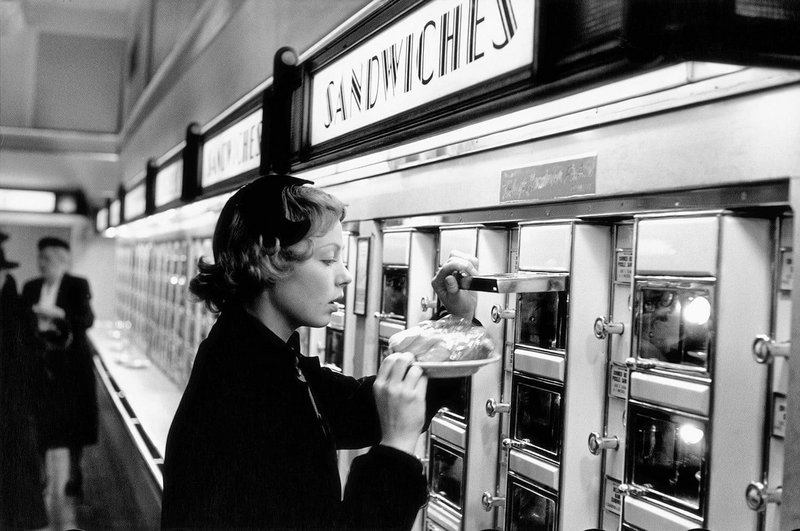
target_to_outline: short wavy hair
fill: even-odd
[[[255,187],[242,189],[230,199],[222,209],[215,228],[212,245],[214,262],[210,263],[202,256],[198,262],[198,274],[190,281],[189,290],[213,312],[218,313],[231,303],[243,305],[255,300],[267,286],[271,285],[290,274],[295,264],[309,259],[313,253],[313,243],[310,237],[325,234],[336,222],[344,219],[346,212],[345,206],[340,200],[318,188],[292,184],[281,189],[284,218],[293,222],[306,221],[310,226],[299,242],[283,247],[276,233],[268,234],[252,226],[252,222],[243,214],[242,201],[235,200],[240,194],[255,193]]]

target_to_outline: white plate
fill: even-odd
[[[458,361],[436,362],[414,362],[413,365],[419,366],[429,378],[455,378],[469,376],[478,371],[482,367],[500,360],[500,354],[496,354],[488,358],[479,360]]]

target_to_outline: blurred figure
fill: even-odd
[[[70,248],[68,243],[58,238],[44,237],[38,243],[38,265],[42,276],[29,281],[24,285],[22,298],[32,326],[35,344],[44,361],[44,382],[38,417],[40,448],[43,456],[46,449],[64,447],[70,450],[70,477],[65,488],[65,495],[77,497],[83,496],[81,461],[83,446],[97,443],[98,412],[91,352],[85,330],[93,325],[94,317],[90,304],[91,295],[88,280],[67,274],[70,262]]]
[[[40,528],[48,524],[41,487],[34,412],[34,398],[39,386],[36,360],[23,342],[26,335],[22,333],[21,305],[14,277],[9,274],[10,270],[18,267],[18,263],[6,260],[4,252],[0,246],[0,528],[9,530]],[[0,231],[0,244],[8,238]]]

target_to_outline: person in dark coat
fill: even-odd
[[[70,259],[68,242],[54,237],[44,237],[38,243],[38,263],[42,276],[29,281],[24,285],[22,298],[34,332],[34,339],[44,361],[44,380],[38,412],[39,440],[41,450],[62,447],[68,448],[70,455],[70,476],[64,491],[69,496],[81,497],[83,493],[81,462],[83,447],[97,442],[98,412],[91,348],[85,331],[93,325],[94,315],[90,304],[91,294],[88,280],[68,274]]]
[[[219,217],[213,239],[214,264],[200,260],[198,274],[189,285],[193,293],[220,314],[207,339],[201,344],[185,391],[169,431],[163,472],[162,529],[299,529],[408,530],[427,499],[427,484],[419,461],[413,454],[418,438],[446,394],[457,390],[448,380],[433,380],[431,386],[409,352],[392,354],[384,360],[377,376],[356,379],[320,366],[317,358],[307,358],[299,352],[298,326],[325,327],[351,277],[342,260],[344,205],[332,196],[291,176],[269,175],[242,188],[227,202]],[[354,460],[342,494],[335,450],[370,447],[369,451]],[[470,264],[452,264],[448,270],[475,270]],[[464,317],[471,319],[475,304],[467,302]]]
[[[4,252],[0,246],[0,529],[12,530],[41,528],[48,523],[41,485],[34,408],[34,398],[39,386],[37,360],[26,347],[21,308],[15,280],[8,272],[19,264],[6,260]],[[6,239],[6,235],[0,232],[0,243]]]

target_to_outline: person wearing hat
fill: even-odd
[[[168,434],[163,471],[162,529],[334,529],[409,530],[419,510],[427,502],[427,486],[420,461],[413,455],[420,434],[446,398],[458,391],[458,381],[434,380],[430,383],[409,352],[389,354],[381,364],[377,376],[357,379],[320,366],[318,358],[301,355],[297,327],[327,325],[345,288],[353,278],[343,263],[342,202],[307,181],[284,175],[268,175],[241,188],[222,208],[213,236],[213,264],[201,259],[198,273],[190,283],[190,291],[220,315],[197,354],[192,373]],[[439,298],[455,315],[460,299],[463,309],[457,316],[472,319],[475,304],[467,294],[456,287]],[[342,490],[335,450],[372,447],[353,461],[346,484]],[[446,263],[442,278],[455,270],[470,271],[469,264]]]
[[[38,454],[34,404],[35,395],[39,385],[37,376],[41,372],[25,341],[21,308],[15,280],[9,271],[18,267],[19,263],[7,260],[4,251],[0,245],[0,529],[30,529],[44,527],[48,522],[40,481],[40,464]],[[0,243],[7,239],[7,235],[0,231]]]
[[[70,246],[66,241],[55,237],[45,237],[38,241],[38,265],[42,276],[29,281],[24,285],[22,296],[37,347],[44,360],[44,379],[38,423],[41,450],[66,447],[70,454],[70,476],[64,489],[68,496],[83,497],[83,479],[81,464],[83,447],[97,442],[98,410],[91,350],[85,331],[93,325],[94,315],[90,304],[91,294],[87,279],[69,274]]]

